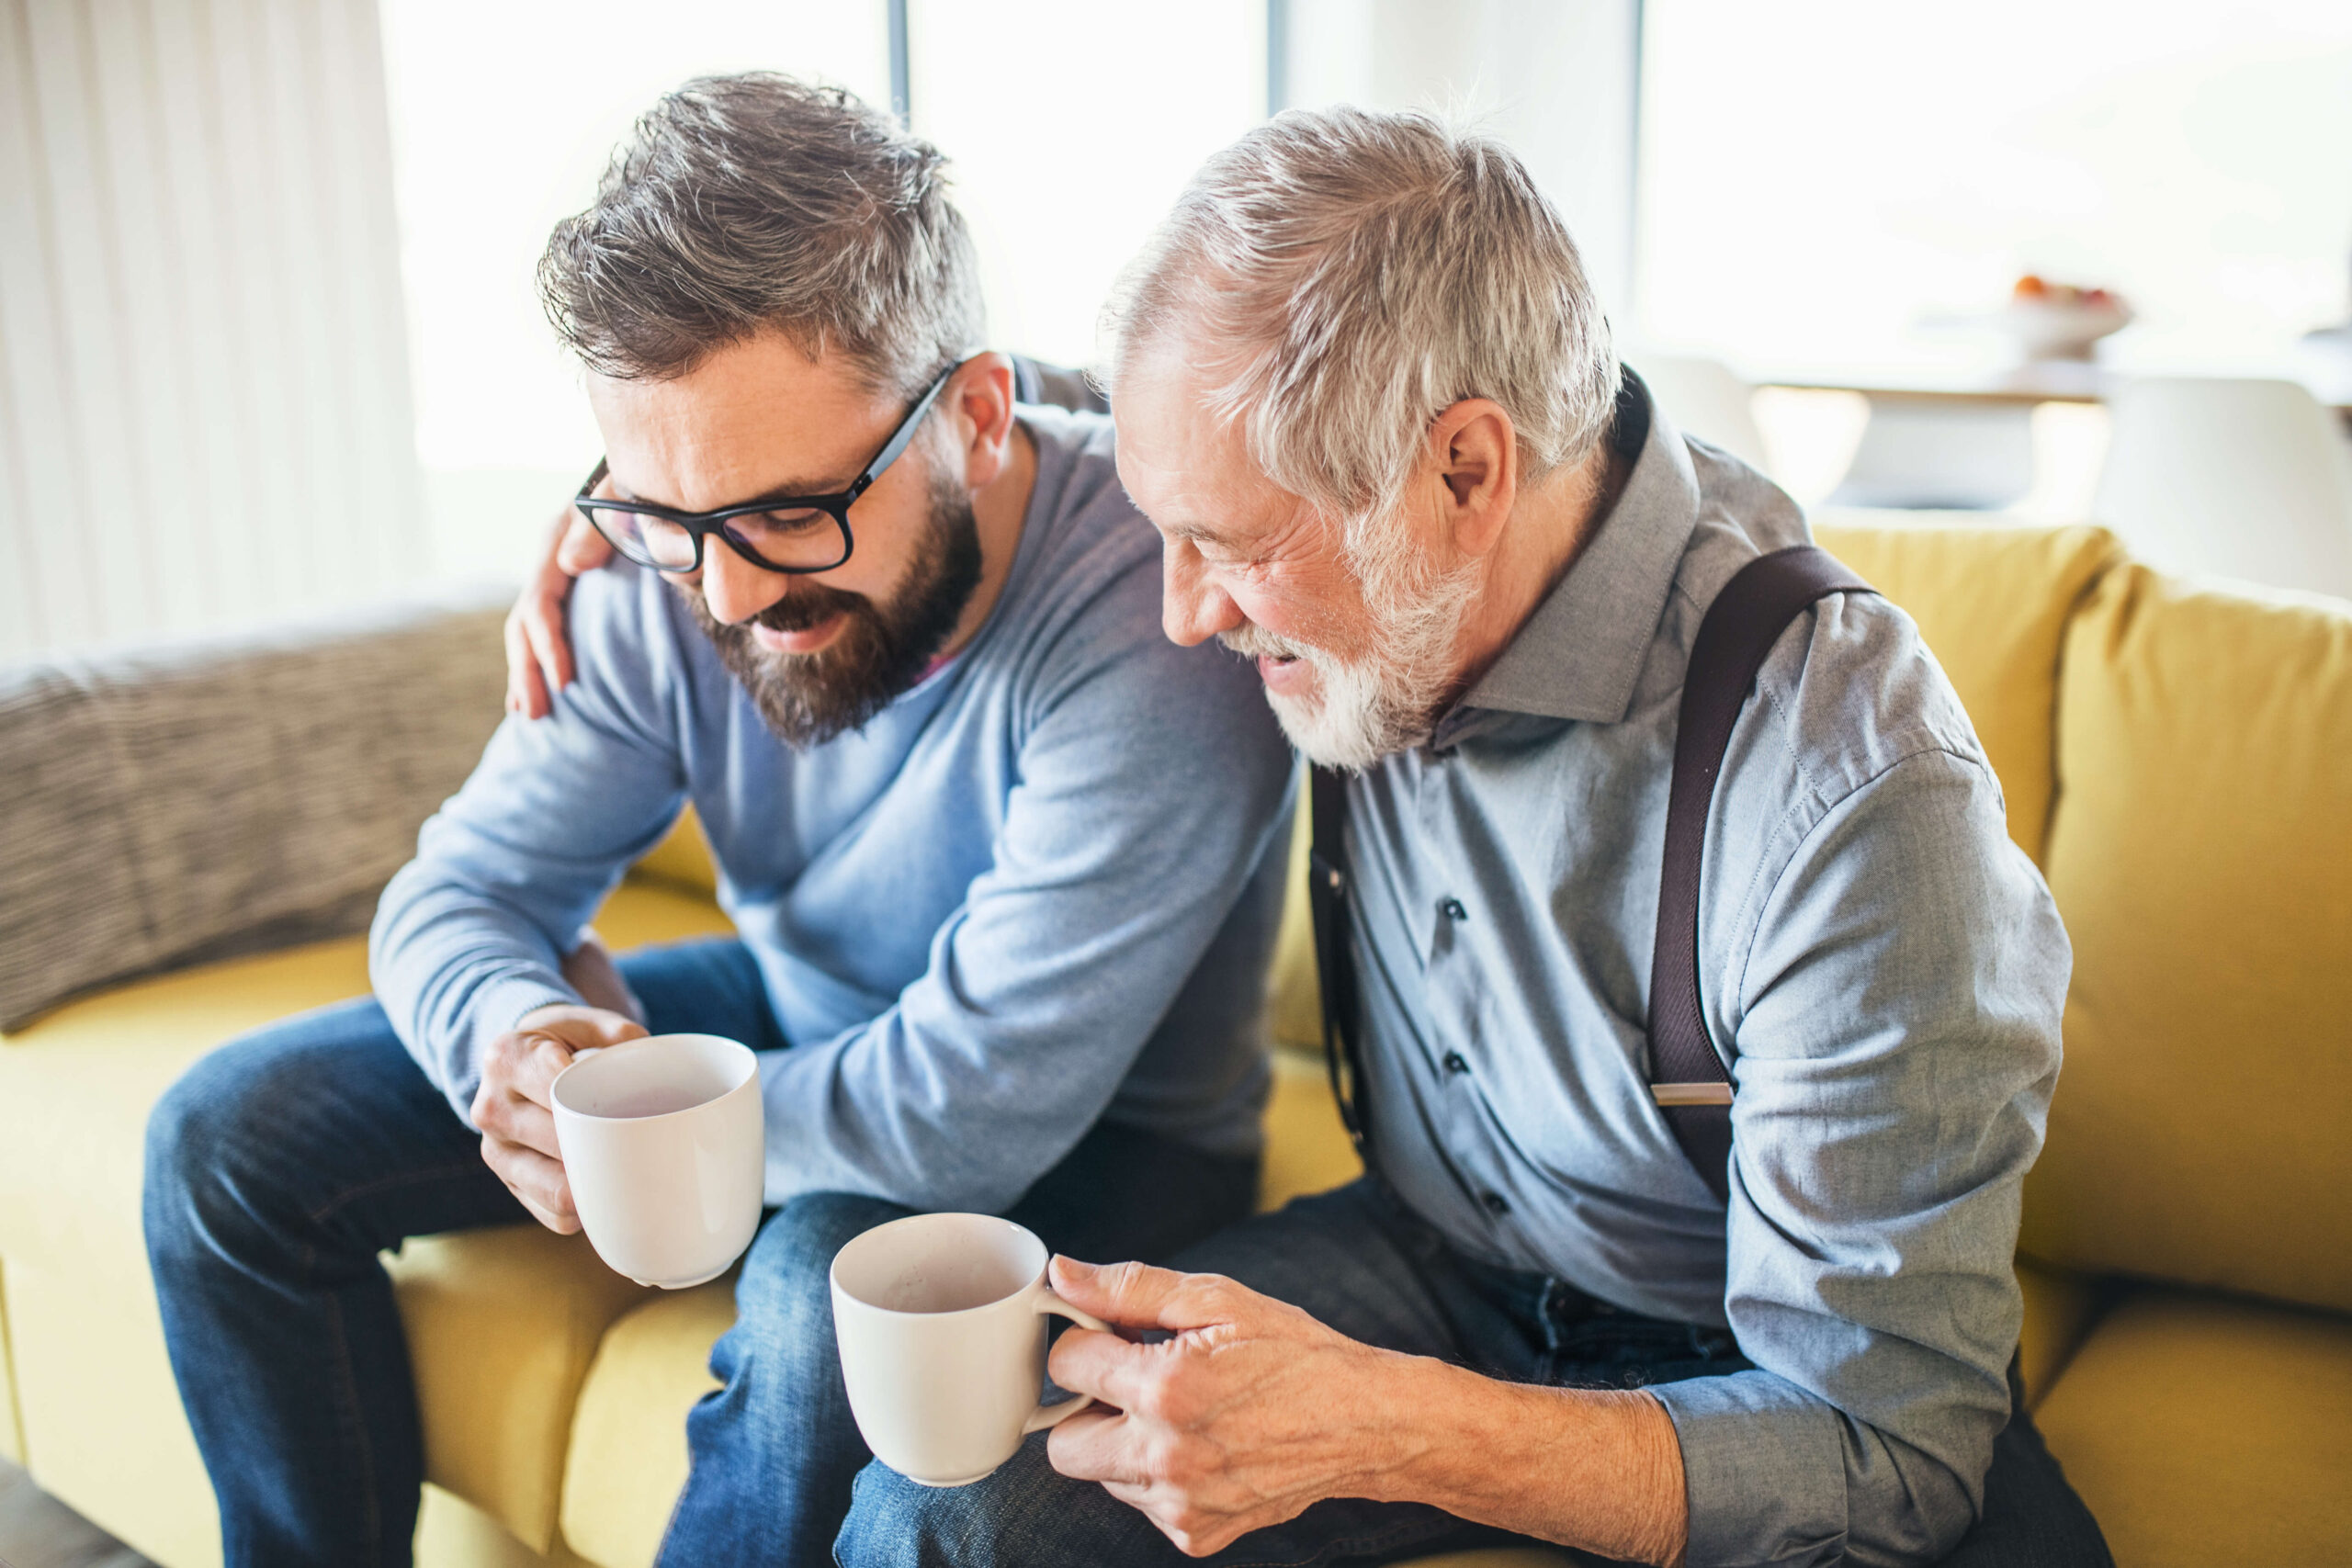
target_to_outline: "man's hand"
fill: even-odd
[[[1145,1514],[1183,1552],[1204,1557],[1250,1531],[1286,1521],[1326,1496],[1430,1504],[1456,1516],[1624,1561],[1679,1564],[1687,1537],[1687,1504],[1679,1438],[1664,1407],[1647,1393],[1558,1389],[1503,1382],[1436,1359],[1380,1349],[1345,1337],[1302,1311],[1218,1276],[1179,1274],[1130,1262],[1100,1269],[1056,1257],[1051,1281],[1064,1299],[1120,1326],[1173,1331],[1163,1343],[1135,1344],[1113,1335],[1071,1328],[1056,1344],[1049,1365],[1056,1382],[1102,1402],[1053,1428],[1048,1453],[1057,1472],[1096,1482]]]
[[[537,1219],[558,1234],[573,1234],[581,1228],[560,1155],[549,1097],[551,1082],[582,1052],[647,1036],[646,1027],[623,1014],[596,1008],[560,1005],[534,1010],[513,1031],[492,1043],[470,1117],[483,1134],[483,1159]]]
[[[623,1015],[641,1024],[647,1022],[647,1013],[598,933],[592,926],[582,931],[579,944],[562,962],[561,972],[566,982],[588,1007]]]
[[[1208,1555],[1249,1531],[1285,1521],[1325,1496],[1389,1496],[1386,1478],[1411,1457],[1410,1437],[1382,1416],[1382,1396],[1409,1359],[1338,1335],[1306,1313],[1217,1275],[1184,1275],[1130,1262],[1100,1269],[1057,1257],[1053,1263],[1053,1287],[1073,1304],[1125,1326],[1175,1330],[1175,1337],[1159,1344],[1131,1344],[1114,1336],[1072,1328],[1055,1346],[1049,1368],[1057,1383],[1117,1408],[1082,1411],[1053,1429],[1049,1450],[1055,1469],[1074,1478],[1093,1480],[1137,1508],[1188,1555]]]
[[[578,510],[567,505],[556,519],[547,550],[530,576],[503,626],[507,665],[506,710],[536,720],[552,710],[552,693],[569,685],[575,672],[566,626],[566,603],[573,579],[611,560],[612,547]]]

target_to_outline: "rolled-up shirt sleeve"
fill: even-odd
[[[1764,903],[1736,986],[1734,1133],[1724,1309],[1753,1371],[1656,1387],[1680,1438],[1689,1500],[1690,1568],[1742,1563],[1926,1563],[1945,1554],[1980,1513],[1993,1442],[2010,1411],[2006,1376],[2022,1318],[2013,1266],[2022,1179],[2039,1151],[2060,1062],[2060,1025],[2071,950],[2046,886],[2005,833],[1997,787],[1981,761],[1942,749],[1909,754],[1838,801],[1804,837]]]

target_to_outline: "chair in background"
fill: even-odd
[[[1641,355],[1630,361],[1674,427],[1719,447],[1762,472],[1770,472],[1764,442],[1752,412],[1753,389],[1722,363],[1711,359],[1661,355]]]
[[[1951,510],[1996,510],[2015,503],[2030,491],[2035,474],[2030,406],[1871,393],[1869,421],[1845,477],[1826,502],[1834,506]]]
[[[2113,433],[2098,494],[2096,515],[2120,534],[2136,555],[2174,572],[2219,575],[2274,586],[2352,597],[2352,445],[2337,417],[2301,385],[2284,380],[2143,377],[2122,381],[2108,394]]]

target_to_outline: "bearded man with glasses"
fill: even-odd
[[[563,640],[509,630],[517,653],[548,653],[557,678],[516,691],[512,717],[384,896],[370,944],[376,998],[290,1021],[221,1048],[165,1095],[149,1128],[147,1236],[174,1367],[220,1502],[228,1563],[406,1562],[423,1472],[414,1389],[381,1251],[414,1235],[536,1220],[563,1233],[579,1229],[548,1109],[549,1083],[577,1053],[656,1032],[724,1034],[760,1053],[770,1214],[742,1264],[736,1324],[711,1356],[719,1387],[688,1418],[692,1468],[662,1559],[675,1563],[825,1563],[865,1455],[846,1406],[831,1329],[827,1266],[852,1235],[915,1209],[1009,1213],[1063,1251],[1163,1257],[1250,1212],[1267,1074],[1257,1022],[1279,904],[1291,756],[1245,665],[1220,649],[1179,649],[1159,632],[1158,539],[1119,486],[1106,420],[1017,404],[1013,363],[986,352],[975,256],[932,149],[847,95],[761,73],[693,81],[655,107],[616,154],[590,209],[557,227],[539,270],[551,321],[582,363],[605,451],[574,505],[622,560],[571,591]],[[740,937],[606,957],[584,929],[605,892],[692,802]]]

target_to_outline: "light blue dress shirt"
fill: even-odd
[[[813,1190],[868,1193],[920,1208],[992,1211],[1010,1205],[1101,1117],[1232,1156],[1254,1153],[1268,1080],[1261,1021],[1266,967],[1280,908],[1292,760],[1250,666],[1215,645],[1178,649],[1160,632],[1158,537],[1117,482],[1107,420],[1023,407],[1038,465],[1015,558],[991,616],[962,652],[856,731],[798,751],[775,739],[672,588],[624,565],[580,579],[569,611],[579,675],[546,720],[505,722],[470,780],[422,830],[418,856],[387,889],[371,937],[372,978],[397,1032],[462,1115],[475,1090],[483,1047],[537,1006],[576,1000],[557,964],[609,889],[693,800],[720,872],[720,900],[758,964],[788,1050],[763,1054],[771,1204]]]
[[[1962,707],[1907,615],[1874,595],[1833,596],[1801,615],[1774,647],[1732,738],[1706,831],[1699,940],[1705,1021],[1736,1083],[1729,1213],[1687,1161],[1646,1090],[1645,1016],[1672,749],[1683,675],[1703,612],[1732,574],[1760,553],[1808,540],[1802,513],[1781,491],[1724,453],[1678,435],[1631,381],[1620,421],[1640,446],[1623,498],[1532,619],[1419,750],[1390,758],[1350,784],[1350,840],[1374,1159],[1400,1197],[1475,1256],[1561,1278],[1625,1310],[1731,1327],[1757,1371],[1657,1387],[1680,1437],[1690,1496],[1690,1564],[1912,1562],[1939,1556],[1972,1521],[2008,1398],[2004,1377],[2022,1316],[2012,1269],[2022,1178],[2038,1153],[2058,1065],[2070,946],[2041,877],[2006,835],[2002,794]]]

